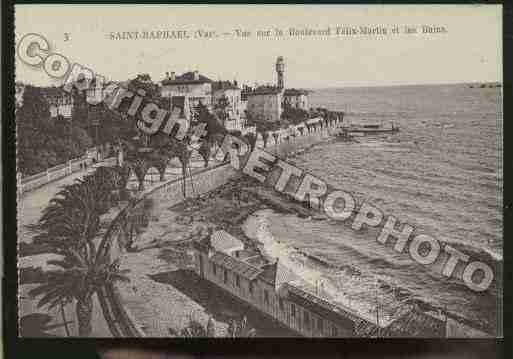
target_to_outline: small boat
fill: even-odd
[[[380,134],[388,134],[395,133],[399,132],[399,128],[392,123],[390,127],[385,127],[380,124],[371,124],[355,125],[351,125],[348,127],[343,128],[349,136],[360,136]]]
[[[338,139],[347,142],[357,142],[354,137],[354,136],[349,134],[347,130],[347,128],[341,127],[340,127],[335,130],[334,135]]]

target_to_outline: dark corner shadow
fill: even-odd
[[[19,323],[19,331],[21,337],[31,337],[44,338],[57,337],[56,335],[50,334],[46,332],[46,331],[65,326],[64,323],[54,324],[50,324],[53,318],[50,315],[42,313],[31,313],[20,318]]]
[[[298,335],[283,326],[276,321],[272,320],[242,301],[235,298],[216,286],[204,279],[200,277],[192,270],[180,269],[178,270],[158,273],[148,276],[154,281],[172,286],[194,301],[199,304],[217,321],[228,323],[232,319],[238,320],[246,316],[249,324],[257,330],[258,336],[275,337],[297,337]]]

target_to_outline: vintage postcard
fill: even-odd
[[[23,337],[353,337],[502,338],[503,257],[502,162],[502,6],[189,5],[15,5],[18,258],[18,336]]]

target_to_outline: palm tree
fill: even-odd
[[[64,186],[51,200],[37,223],[28,227],[39,233],[34,238],[34,242],[51,245],[58,252],[71,246],[80,251],[86,244],[94,239],[98,233],[100,216],[106,213],[117,199],[114,193],[124,189],[129,175],[120,167],[98,167],[94,173],[77,180],[72,184]]]
[[[76,301],[75,307],[78,325],[78,335],[85,337],[90,336],[92,329],[92,325],[91,321],[92,317],[93,305],[92,297],[96,293],[104,286],[119,281],[128,281],[128,279],[124,274],[127,270],[120,271],[119,266],[119,259],[111,262],[109,253],[105,252],[88,260],[71,248],[66,250],[63,259],[59,260],[51,260],[47,263],[53,265],[63,268],[58,270],[54,270],[46,272],[46,281],[29,292],[29,295],[36,297],[43,295],[38,304],[38,308],[47,305],[49,310],[63,303],[69,303]]]
[[[177,332],[173,329],[169,328],[170,335],[181,337],[215,337],[215,325],[212,317],[210,316],[205,326],[197,320],[190,317],[188,326],[184,328],[179,332]],[[247,318],[244,316],[242,320],[238,321],[234,320],[231,321],[224,336],[224,337],[237,338],[256,337],[256,330],[248,326]]]
[[[256,337],[256,330],[250,327],[247,320],[245,315],[242,320],[238,321],[232,320],[229,325],[227,331],[227,337],[235,338],[239,338]]]
[[[274,139],[275,143],[275,145],[278,144],[279,133],[277,132],[273,132],[272,135]]]
[[[212,317],[209,317],[208,321],[206,326],[189,316],[189,322],[188,326],[184,328],[177,334],[173,329],[169,329],[170,334],[176,336],[189,338],[208,337],[215,337],[215,325]]]
[[[53,252],[64,256],[61,260],[47,261],[63,269],[46,271],[46,277],[43,283],[29,293],[34,296],[43,296],[39,301],[38,306],[48,305],[50,308],[76,300],[76,311],[80,336],[87,336],[91,334],[92,297],[102,286],[118,280],[126,279],[119,270],[119,261],[110,262],[110,251],[98,250],[94,241],[98,235],[100,227],[100,217],[108,211],[114,201],[113,192],[123,189],[126,184],[125,174],[121,168],[112,168],[100,167],[94,173],[76,181],[72,184],[64,187],[50,202],[37,224],[31,227],[39,232],[34,238],[34,242],[49,245]],[[108,230],[105,236],[111,236]],[[106,241],[105,237],[102,243]]]

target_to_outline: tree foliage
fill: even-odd
[[[37,232],[33,242],[49,246],[53,252],[63,256],[60,260],[47,262],[61,268],[47,272],[43,283],[29,293],[33,296],[41,296],[38,305],[52,307],[67,302],[76,301],[76,312],[80,336],[90,336],[93,306],[92,297],[100,288],[118,280],[127,280],[123,272],[119,270],[119,261],[111,259],[107,244],[111,239],[112,231],[107,231],[98,248],[95,240],[100,234],[100,217],[108,211],[119,198],[116,194],[126,187],[127,175],[123,168],[98,167],[95,172],[66,186],[53,198],[45,209],[38,223],[30,228]]]
[[[49,260],[48,264],[60,267],[60,269],[48,271],[44,273],[45,281],[30,291],[29,295],[34,297],[41,296],[38,302],[38,307],[42,307],[46,306],[50,309],[65,303],[70,303],[76,300],[76,311],[78,326],[78,332],[79,336],[89,336],[92,331],[92,312],[93,308],[92,295],[100,290],[103,286],[116,281],[129,281],[125,274],[127,270],[121,271],[119,268],[119,259],[111,262],[108,252],[88,259],[82,254],[73,250],[71,247],[65,250],[63,258],[59,260]]]
[[[36,243],[53,247],[55,252],[59,253],[71,246],[79,251],[83,250],[84,246],[98,234],[100,217],[104,214],[115,204],[119,197],[113,194],[125,189],[128,178],[126,170],[120,167],[99,167],[93,173],[76,180],[73,184],[64,186],[50,201],[48,205],[43,211],[42,215],[38,222],[29,227],[37,233],[32,240]]]
[[[228,118],[228,114],[227,109],[229,107],[230,103],[228,99],[224,94],[223,96],[219,98],[217,102],[214,105],[214,109],[216,116],[220,119],[223,126]]]
[[[189,317],[189,322],[187,326],[178,332],[173,329],[169,328],[169,331],[172,336],[192,338],[205,337],[216,337],[216,330],[214,321],[212,317],[209,317],[206,325],[191,317]],[[222,337],[235,338],[241,338],[256,337],[256,330],[249,326],[246,316],[245,316],[240,320],[231,320],[225,333]]]
[[[48,168],[65,162],[70,159],[83,155],[86,149],[92,145],[92,139],[82,127],[72,121],[71,123],[61,117],[56,119],[50,117],[49,105],[43,96],[40,88],[26,85],[23,104],[16,114],[17,131],[18,169],[24,175],[29,175],[41,172]]]
[[[309,115],[308,111],[290,106],[291,105],[285,105],[284,108],[283,113],[282,111],[281,119],[286,120],[291,123],[295,125],[296,125],[305,121],[309,119]]]

